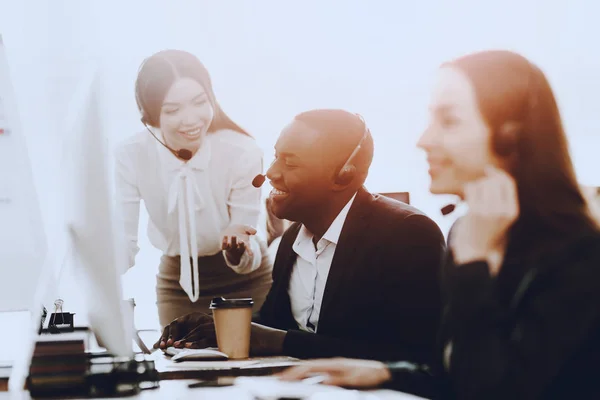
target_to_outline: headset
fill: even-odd
[[[525,122],[531,115],[533,110],[537,104],[538,100],[538,89],[536,79],[535,67],[528,59],[523,60],[527,63],[527,100],[522,115],[521,121],[511,120],[504,122],[500,128],[492,134],[492,150],[499,156],[506,159],[516,154],[518,150],[519,136],[522,132],[525,126]],[[445,216],[453,212],[457,205],[455,204],[449,204],[441,209],[441,213]]]
[[[536,106],[538,98],[535,69],[531,62],[524,60],[527,64],[527,98],[521,121],[512,120],[504,122],[500,128],[492,135],[492,147],[495,153],[501,157],[506,158],[511,156],[517,151],[518,147],[519,136],[524,128],[525,120],[530,117],[532,111]]]
[[[178,150],[176,150],[172,148],[165,143],[160,140],[150,129],[145,121],[144,117],[142,117],[141,121],[152,136],[161,144],[177,157],[185,161],[189,161],[192,157],[193,155],[191,151],[187,149],[183,148]]]
[[[364,131],[360,140],[338,173],[335,179],[335,183],[341,185],[347,185],[351,183],[355,176],[356,172],[356,167],[351,163],[361,149],[367,137],[369,136],[370,132],[363,117],[359,114],[355,114],[361,121],[364,127]],[[258,174],[252,181],[252,185],[257,188],[260,188],[266,180],[266,174]]]
[[[136,86],[135,95],[138,108],[142,115],[141,120],[142,123],[148,131],[156,140],[173,154],[177,157],[185,161],[189,161],[193,155],[191,151],[187,149],[183,148],[178,150],[173,149],[164,142],[159,139],[151,130],[148,125],[152,125],[151,119],[149,115],[147,114],[145,106],[142,99],[139,95],[139,91]]]
[[[337,176],[336,175],[335,183],[342,185],[347,185],[351,183],[355,176],[356,172],[356,168],[354,164],[351,163],[361,149],[364,142],[370,133],[370,131],[363,117],[359,114],[355,114],[361,121],[364,127],[364,131],[362,136],[360,140],[340,170]]]

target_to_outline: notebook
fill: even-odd
[[[181,349],[172,347],[168,347],[165,351],[166,354],[172,356],[171,360],[175,362],[188,361],[211,360],[226,360],[229,358],[226,354],[219,351],[215,348],[195,349]]]

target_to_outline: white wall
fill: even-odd
[[[47,167],[58,164],[57,151],[60,146],[61,120],[78,77],[93,58],[101,62],[108,78],[105,89],[106,122],[112,143],[141,129],[133,95],[133,82],[142,59],[163,48],[181,48],[197,54],[211,72],[217,97],[228,114],[253,134],[264,149],[266,164],[272,160],[272,147],[280,129],[299,111],[321,107],[343,108],[363,114],[375,138],[375,159],[367,185],[373,191],[410,191],[413,203],[433,217],[445,231],[451,221],[441,218],[439,208],[446,200],[427,194],[428,179],[423,155],[414,146],[426,122],[426,106],[431,75],[442,61],[472,51],[489,48],[507,48],[519,51],[541,65],[557,92],[571,144],[578,175],[583,183],[600,186],[600,162],[596,152],[600,147],[598,97],[600,90],[600,53],[596,51],[600,28],[594,18],[600,8],[595,1],[509,0],[499,3],[465,0],[460,1],[308,0],[302,2],[262,1],[105,1],[101,2],[1,0],[0,21],[14,72],[15,82],[41,198],[53,199],[52,187],[56,177]],[[126,277],[128,293],[136,296],[144,324],[154,323],[154,279],[159,253],[148,244],[143,224],[140,229],[141,247],[138,264]],[[47,231],[53,227],[54,202],[43,202]]]

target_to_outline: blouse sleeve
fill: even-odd
[[[129,152],[122,146],[116,148],[116,159],[115,175],[117,207],[117,214],[120,218],[127,245],[127,253],[129,257],[129,267],[135,266],[135,258],[139,250],[138,243],[138,229],[139,221],[140,201],[141,197],[138,188],[134,160]]]

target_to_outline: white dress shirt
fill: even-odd
[[[293,316],[301,330],[316,333],[318,326],[319,316],[324,292],[329,272],[339,238],[348,213],[357,194],[355,194],[337,216],[321,239],[317,242],[316,250],[313,241],[314,235],[308,231],[303,224],[293,245],[293,250],[297,255],[291,275],[288,291]]]
[[[192,301],[196,301],[199,295],[198,264],[197,256],[213,255],[221,251],[221,233],[228,225],[243,224],[256,227],[260,211],[260,191],[251,185],[252,179],[262,172],[262,152],[253,138],[231,130],[222,130],[206,135],[198,152],[187,162],[180,160],[153,138],[149,132],[140,132],[120,144],[116,150],[116,178],[118,210],[123,221],[129,252],[129,267],[133,266],[138,251],[137,238],[140,200],[143,200],[149,216],[148,234],[151,244],[170,256],[181,256],[180,283]],[[237,267],[224,260],[237,273],[246,274],[260,268],[261,252],[257,239],[251,236],[250,247],[254,255],[250,257],[246,251]],[[163,137],[159,130],[155,130],[158,137]]]

